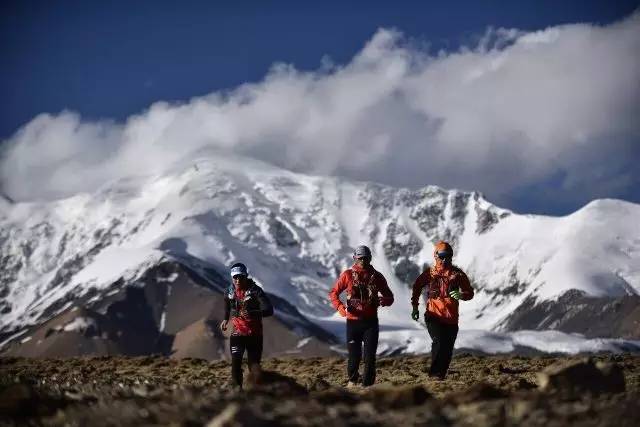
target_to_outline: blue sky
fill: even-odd
[[[489,26],[529,32],[565,24],[584,23],[605,26],[628,17],[640,5],[638,1],[607,1],[329,2],[248,2],[168,2],[4,1],[0,15],[0,40],[3,60],[0,69],[0,91],[4,99],[0,123],[0,139],[10,140],[16,131],[41,113],[58,114],[64,110],[77,112],[82,121],[114,120],[121,123],[133,114],[141,113],[156,101],[188,102],[192,98],[223,90],[230,91],[245,83],[262,81],[276,63],[290,64],[298,72],[318,72],[330,57],[333,68],[348,64],[369,43],[380,28],[395,29],[402,33],[400,45],[412,45],[416,51],[436,55],[438,51],[454,52],[464,46],[477,46]],[[570,212],[594,197],[617,197],[639,202],[638,175],[624,159],[638,154],[637,133],[607,129],[596,132],[600,139],[605,132],[623,140],[616,149],[620,154],[611,161],[611,168],[599,172],[608,180],[597,193],[581,189],[575,193],[566,176],[572,174],[569,165],[542,173],[511,188],[493,181],[512,179],[506,175],[489,180],[479,188],[492,200],[519,211],[559,214]],[[397,173],[371,175],[339,166],[319,171],[385,182],[395,185],[417,186],[423,182],[400,178]],[[440,185],[474,189],[474,175],[439,180],[430,175],[423,178]],[[3,145],[17,145],[12,139]]]

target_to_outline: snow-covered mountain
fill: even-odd
[[[380,311],[384,331],[416,331],[422,327],[410,320],[410,284],[432,258],[432,244],[439,239],[451,240],[455,251],[454,262],[468,273],[477,292],[474,299],[461,305],[461,329],[492,331],[523,329],[555,329],[611,337],[640,338],[638,305],[640,279],[640,205],[616,200],[598,200],[565,217],[519,215],[491,204],[479,194],[428,186],[418,190],[392,188],[377,184],[297,174],[251,159],[204,151],[196,160],[180,161],[159,175],[127,177],[107,184],[97,192],[51,202],[16,203],[0,197],[0,333],[5,342],[67,310],[79,301],[88,308],[127,286],[139,286],[141,278],[162,263],[180,264],[219,290],[225,285],[227,266],[236,261],[244,261],[259,284],[297,314],[299,322],[308,322],[341,337],[342,323],[328,303],[327,293],[339,272],[349,265],[353,247],[367,243],[374,252],[373,265],[386,276],[397,299],[393,306]],[[398,347],[398,334],[382,334],[382,347]],[[292,317],[282,307],[276,314],[283,320]],[[602,322],[617,322],[609,332]],[[161,310],[154,315],[162,321],[164,314]],[[172,282],[170,275],[159,281]]]

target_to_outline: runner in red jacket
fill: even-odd
[[[365,246],[359,246],[355,251],[353,256],[355,263],[351,268],[344,271],[337,280],[329,295],[332,304],[339,314],[347,319],[346,332],[347,336],[348,362],[347,366],[348,386],[354,386],[359,380],[359,367],[363,354],[363,343],[364,345],[364,372],[362,382],[362,386],[370,386],[375,382],[376,368],[376,354],[379,331],[377,312],[379,306],[390,306],[394,300],[393,294],[389,288],[383,275],[374,269],[371,263],[371,250]],[[340,299],[341,292],[346,292],[346,306]]]
[[[253,377],[253,381],[258,382],[261,373],[260,364],[263,347],[262,318],[273,315],[273,307],[266,294],[253,280],[249,278],[246,266],[240,262],[231,267],[232,283],[224,297],[225,307],[225,316],[220,326],[223,331],[227,330],[230,316],[233,324],[233,331],[229,341],[232,363],[232,379],[234,386],[242,388],[243,377],[242,368],[242,361],[245,349],[247,353],[249,369]]]

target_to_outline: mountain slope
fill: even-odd
[[[518,215],[490,204],[478,194],[429,186],[418,190],[398,189],[370,183],[351,182],[333,178],[298,175],[251,159],[203,151],[197,161],[179,161],[160,175],[129,177],[110,183],[95,193],[52,202],[22,203],[3,202],[0,211],[0,331],[5,341],[15,334],[65,311],[77,300],[96,305],[109,292],[132,285],[168,257],[208,280],[225,283],[227,265],[239,259],[247,264],[260,286],[336,337],[342,334],[342,323],[330,307],[326,295],[337,274],[349,265],[352,248],[366,242],[374,252],[374,266],[386,275],[398,302],[381,311],[381,323],[395,329],[421,329],[409,319],[410,283],[432,258],[432,242],[443,238],[453,242],[456,254],[453,260],[469,274],[477,291],[475,299],[462,305],[461,324],[462,329],[507,330],[519,328],[513,312],[538,309],[544,304],[554,304],[567,290],[577,290],[598,298],[628,298],[640,293],[640,205],[614,200],[599,200],[564,218]],[[541,326],[544,312],[526,323],[528,328]],[[276,315],[286,319],[285,311]]]

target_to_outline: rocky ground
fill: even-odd
[[[415,425],[438,426],[460,425],[466,426],[539,425],[544,427],[571,425],[601,426],[608,425],[636,425],[640,415],[640,355],[601,355],[586,359],[578,356],[568,357],[479,356],[459,353],[453,360],[448,378],[444,381],[429,379],[423,369],[429,357],[405,357],[383,358],[378,361],[378,385],[365,390],[344,388],[345,360],[340,358],[270,359],[263,362],[264,373],[261,386],[245,386],[245,392],[229,388],[229,363],[222,361],[209,362],[198,359],[173,360],[163,357],[110,357],[59,359],[0,358],[0,425],[33,425],[58,426],[157,425],[266,426],[273,425],[336,426]]]

